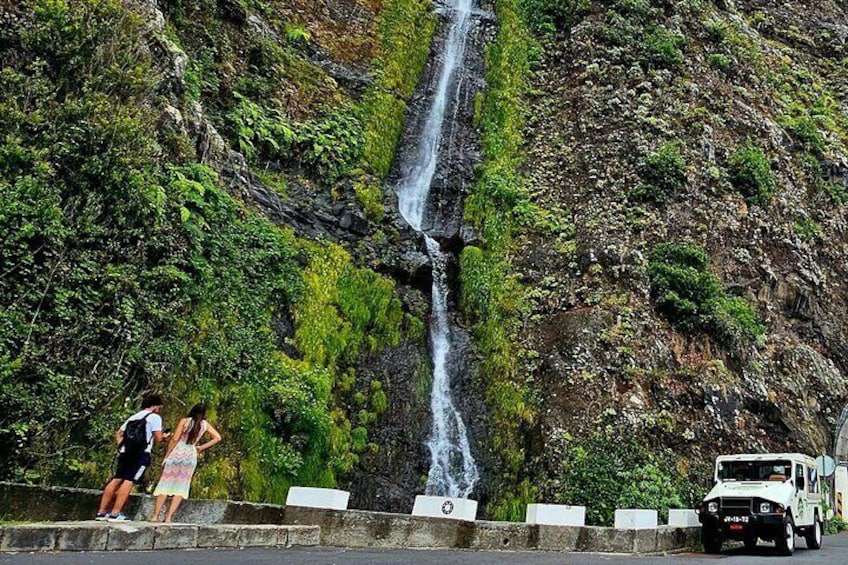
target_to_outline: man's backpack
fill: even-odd
[[[128,421],[125,427],[122,444],[126,452],[133,453],[143,453],[148,448],[147,426],[146,421],[150,414],[150,412],[142,418]]]

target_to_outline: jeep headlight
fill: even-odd
[[[771,513],[772,511],[772,507],[771,503],[767,502],[761,502],[760,507],[759,506],[760,513]]]
[[[711,513],[718,513],[719,507],[719,506],[718,502],[714,501],[708,503],[707,508],[708,512]]]

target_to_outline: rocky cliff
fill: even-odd
[[[1,0],[0,85],[0,246],[0,431],[3,477],[96,486],[110,457],[108,435],[143,389],[165,390],[172,420],[195,399],[209,400],[228,441],[198,470],[197,494],[281,501],[290,483],[351,487],[356,507],[407,512],[426,478],[430,370],[426,335],[431,271],[422,241],[396,213],[397,157],[409,148],[437,64],[445,6],[425,0],[20,0]],[[458,129],[437,180],[442,246],[460,258],[450,267],[461,409],[470,421],[473,450],[485,468],[477,496],[492,517],[521,519],[524,503],[534,499],[669,506],[691,503],[712,456],[725,451],[826,451],[848,393],[844,289],[848,192],[848,12],[840,2],[584,0],[500,0],[479,3],[463,101],[452,115]],[[606,522],[611,508],[604,506],[589,519]]]

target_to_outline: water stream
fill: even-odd
[[[431,323],[430,328],[433,368],[433,380],[431,396],[432,429],[428,442],[431,460],[426,489],[426,494],[455,497],[469,497],[479,479],[479,473],[470,448],[467,431],[461,415],[454,404],[451,388],[451,376],[448,363],[451,346],[451,331],[448,315],[448,287],[446,271],[449,255],[443,253],[438,242],[428,234],[425,225],[431,188],[439,160],[446,129],[446,117],[449,107],[453,106],[455,119],[461,88],[461,73],[456,73],[465,65],[466,43],[471,28],[474,0],[450,0],[446,2],[448,29],[438,72],[438,81],[430,102],[422,129],[416,139],[417,146],[402,171],[402,177],[397,189],[400,212],[411,227],[424,235],[433,270]]]

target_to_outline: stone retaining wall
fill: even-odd
[[[32,522],[51,521],[83,521],[92,519],[97,511],[102,491],[62,487],[46,487],[0,482],[0,521]],[[180,507],[174,517],[174,521],[195,524],[283,524],[284,507],[279,505],[259,504],[221,500],[187,499]],[[148,520],[152,513],[152,497],[133,494],[125,509],[126,514],[136,520]]]
[[[285,523],[295,525],[320,525],[320,544],[330,546],[375,548],[408,548],[502,550],[523,551],[537,550],[565,552],[658,553],[681,551],[697,547],[700,542],[700,529],[663,526],[655,529],[620,529],[586,526],[554,526],[488,521],[465,522],[426,517],[352,510],[343,511],[293,507],[286,507]]]
[[[191,526],[172,526],[174,533],[159,532],[160,548],[172,543],[167,540],[185,530],[190,539],[196,535],[198,547],[221,536],[229,545],[243,530],[237,525],[262,524],[274,528],[282,524],[320,527],[320,544],[341,547],[509,550],[515,551],[538,550],[568,552],[657,553],[681,551],[699,546],[699,528],[663,527],[641,530],[588,527],[535,525],[520,523],[478,521],[468,522],[427,517],[353,510],[329,510],[216,500],[189,499],[182,504],[175,517],[176,522],[195,524]],[[0,482],[0,521],[90,520],[96,512],[100,496],[100,491],[54,487],[37,487]],[[115,531],[109,528],[106,549],[152,549],[156,539],[157,525],[136,523]],[[102,524],[89,521],[70,533],[62,531],[60,537],[78,536],[83,542],[90,537],[99,548],[103,534]],[[152,510],[152,498],[135,494],[127,508],[128,514],[138,520],[147,520]],[[44,524],[11,536],[36,536],[58,531],[58,525]],[[72,542],[60,542],[57,537],[54,548],[59,549]],[[139,528],[140,533],[125,533],[125,528]],[[216,530],[198,529],[218,524]]]
[[[105,523],[89,521],[85,522],[64,522],[8,526],[0,527],[0,552],[65,551],[136,551],[184,549],[313,546],[319,543],[319,528],[315,526],[239,525],[205,525],[133,523]]]

